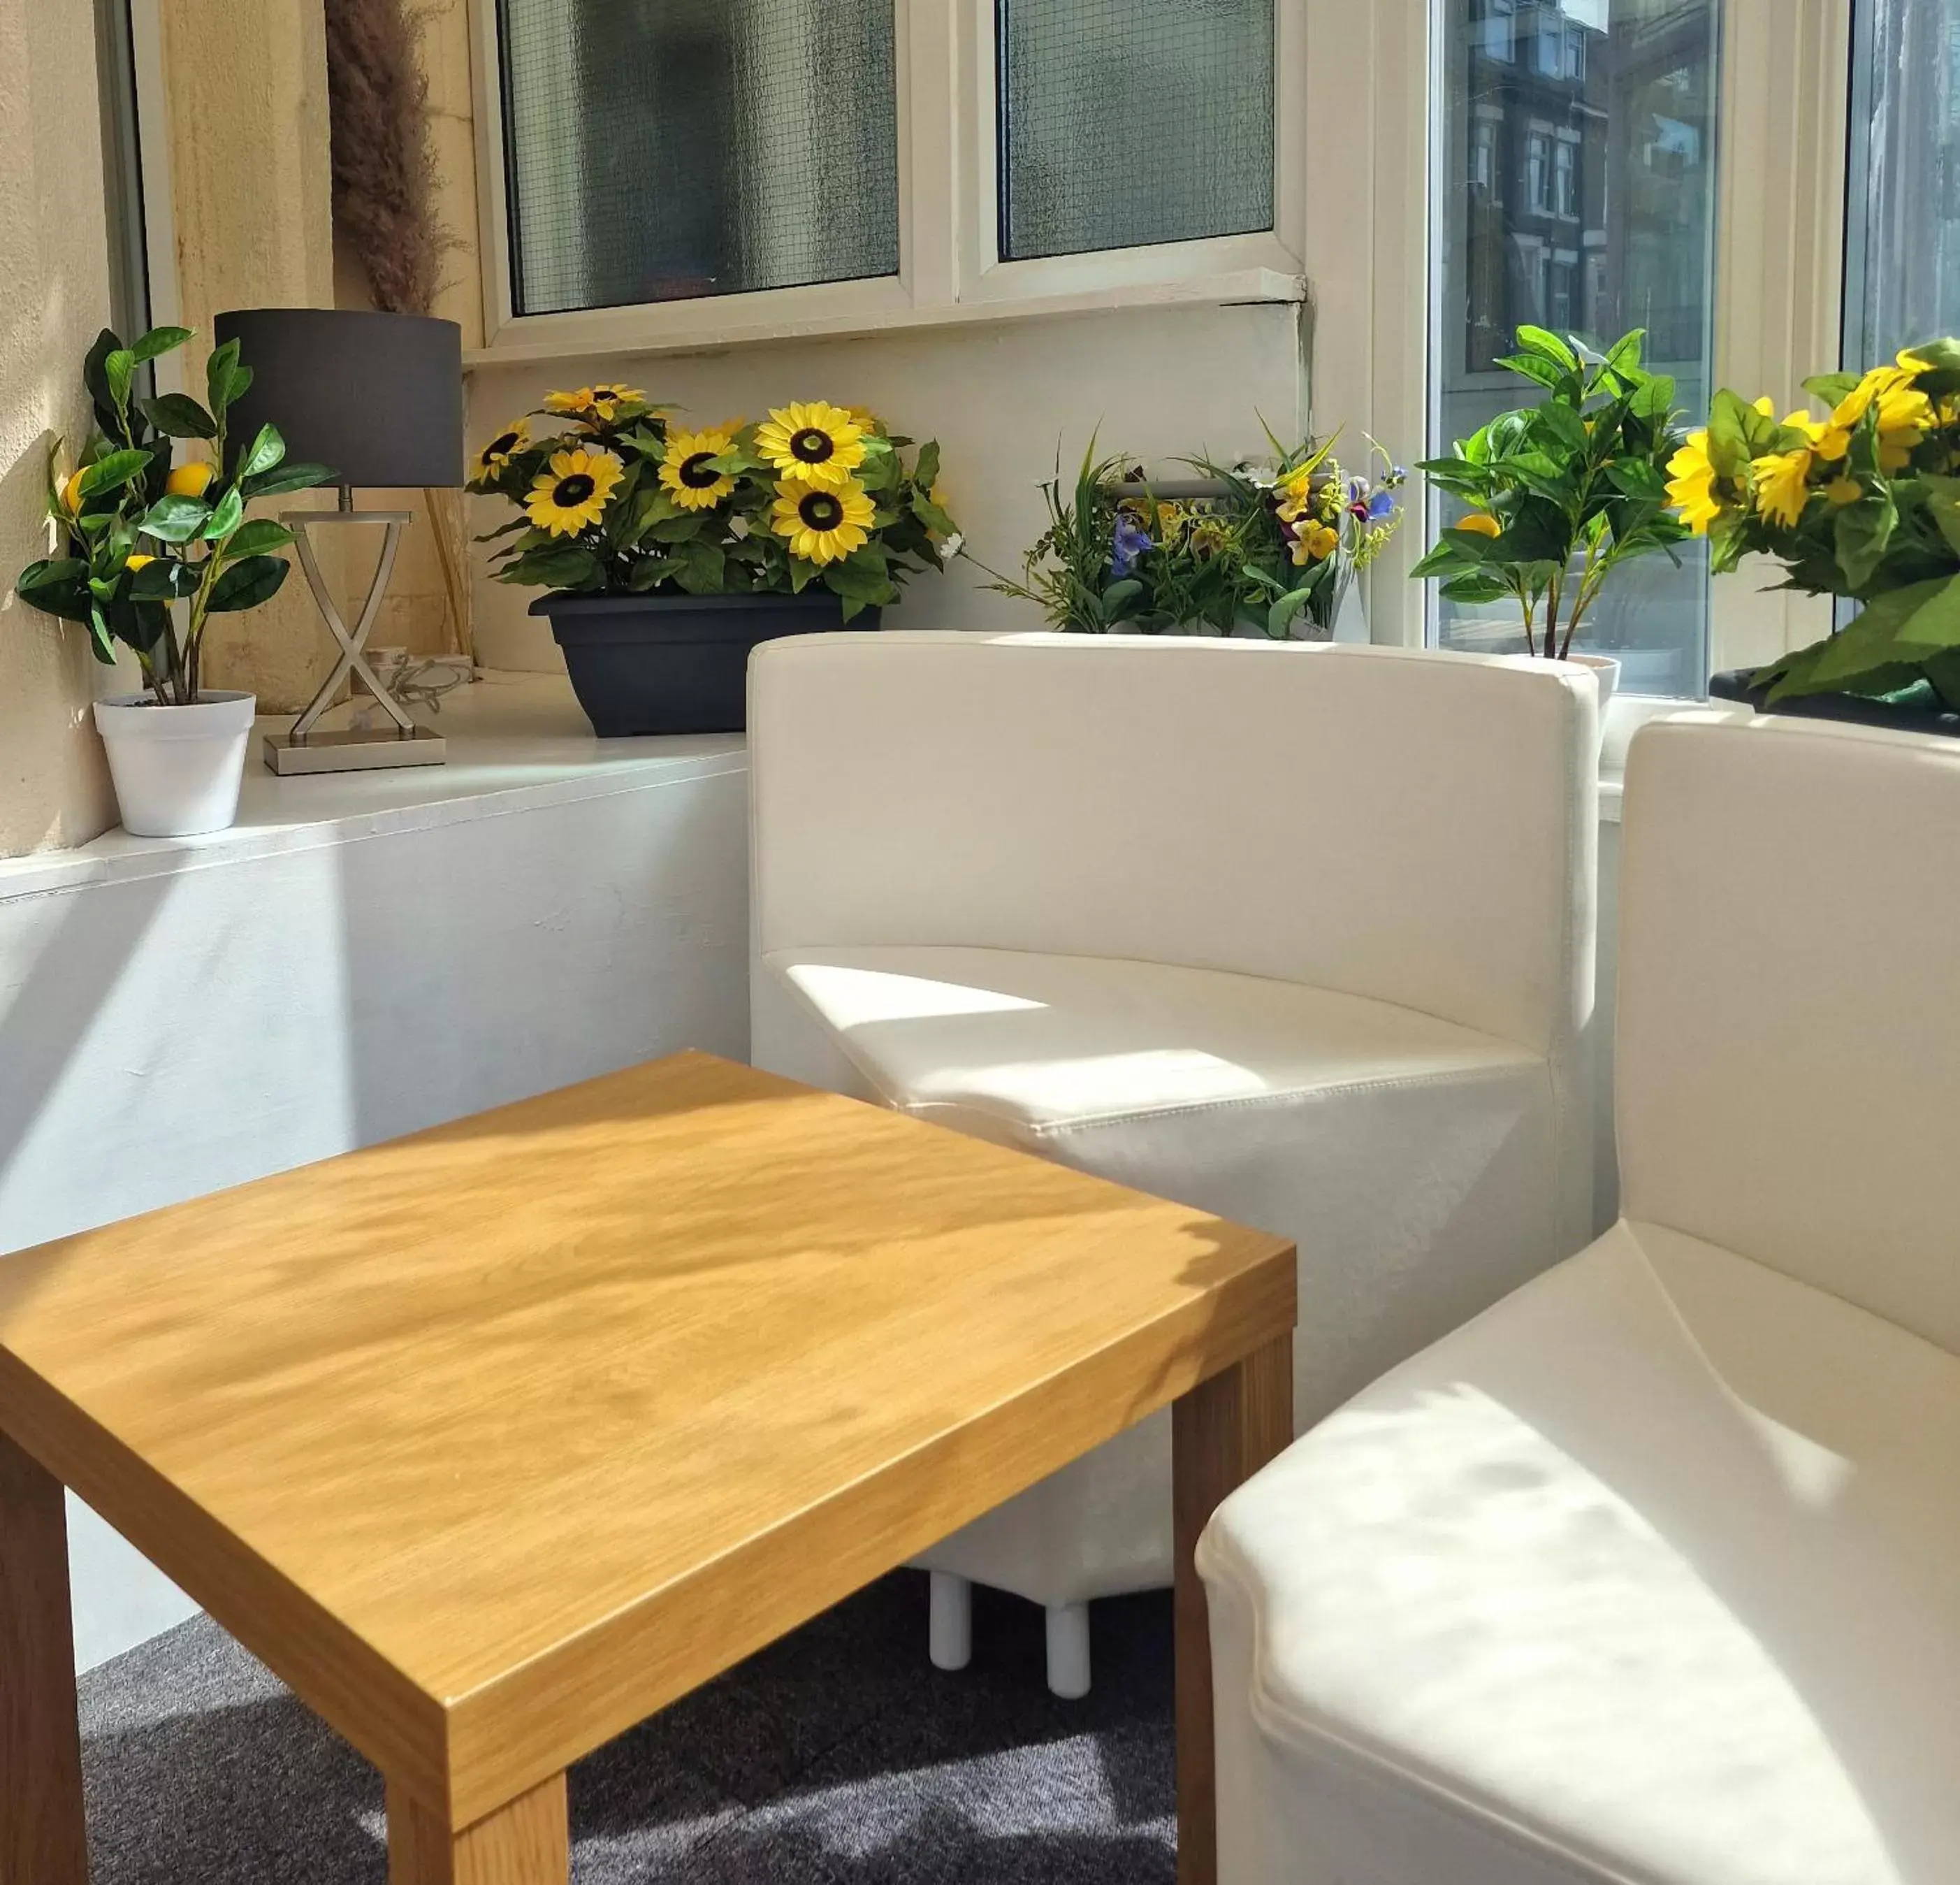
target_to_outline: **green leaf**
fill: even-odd
[[[915,487],[912,495],[909,506],[912,514],[929,529],[937,532],[942,537],[950,537],[957,533],[957,527],[953,518],[942,507],[931,501],[925,492]]]
[[[259,605],[276,593],[286,578],[288,566],[282,559],[269,556],[253,556],[232,564],[220,574],[211,587],[207,607],[215,613],[240,612]]]
[[[1102,621],[1107,625],[1119,620],[1129,606],[1144,594],[1145,586],[1141,581],[1131,577],[1112,584],[1102,591],[1098,600]]]
[[[240,479],[238,487],[248,500],[334,484],[337,480],[335,472],[320,464],[294,461],[280,463],[275,469]]]
[[[1522,353],[1500,358],[1495,364],[1554,392],[1569,384],[1572,377],[1569,371],[1554,361],[1537,354]]]
[[[129,350],[137,362],[148,361],[181,346],[193,338],[192,330],[180,326],[161,326],[149,330],[132,342]]]
[[[262,426],[240,466],[238,474],[240,478],[255,477],[269,473],[284,460],[286,448],[282,435],[273,425],[268,423]]]
[[[1548,330],[1526,323],[1516,330],[1516,343],[1521,350],[1554,360],[1572,373],[1578,371],[1581,361],[1567,342]]]
[[[713,521],[713,512],[677,511],[672,515],[658,519],[644,533],[656,542],[676,544],[691,540],[700,535],[705,525]]]
[[[103,362],[103,369],[112,400],[119,409],[127,407],[136,363],[135,357],[128,349],[119,347],[109,352]]]
[[[234,381],[239,371],[240,340],[234,337],[214,349],[208,358],[206,368],[208,406],[212,414],[221,419],[235,395],[233,391]]]
[[[599,559],[592,551],[579,545],[568,544],[529,552],[505,572],[505,579],[543,585],[553,589],[587,591],[602,585],[605,571]]]
[[[109,453],[82,470],[78,488],[83,497],[95,496],[122,487],[150,464],[153,455],[147,451],[129,449]]]
[[[913,476],[916,486],[929,495],[937,479],[940,467],[940,450],[937,441],[928,441],[920,447],[917,456]]]
[[[1265,632],[1274,639],[1289,638],[1294,619],[1308,602],[1312,592],[1310,587],[1303,587],[1289,591],[1275,600],[1268,612],[1265,623]]]
[[[236,560],[247,556],[268,553],[289,545],[294,540],[293,531],[272,518],[255,518],[243,521],[231,535],[223,552],[228,560]]]
[[[212,515],[211,506],[202,499],[184,494],[167,494],[147,511],[137,525],[141,532],[165,543],[186,543],[202,535]]]
[[[90,393],[103,431],[110,430],[116,422],[106,365],[109,355],[120,348],[120,341],[110,329],[101,330],[84,359],[82,371],[84,385]]]
[[[158,601],[186,598],[194,593],[200,578],[198,568],[168,556],[157,556],[139,569],[129,572],[129,594],[134,600]]]
[[[138,406],[156,430],[172,438],[208,439],[216,437],[217,423],[196,400],[182,393],[170,393],[139,400]]]
[[[1889,490],[1882,487],[1875,494],[1837,511],[1834,527],[1835,556],[1849,591],[1860,591],[1876,572],[1894,538],[1898,514]]]
[[[1899,648],[1922,657],[1960,646],[1960,578],[1955,578],[1939,586],[1920,606],[1901,619],[1896,633]],[[1866,613],[1888,599],[1882,596],[1867,608]]]
[[[215,542],[223,540],[240,527],[243,512],[243,497],[235,485],[224,493],[200,533],[205,539]]]
[[[697,540],[687,544],[677,556],[671,578],[684,592],[699,595],[723,594],[726,576],[726,559],[718,544]]]

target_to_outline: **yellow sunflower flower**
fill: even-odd
[[[1928,364],[1908,352],[1901,352],[1896,365],[1871,369],[1838,406],[1817,441],[1818,455],[1831,462],[1843,459],[1848,452],[1851,432],[1876,406],[1882,469],[1890,473],[1904,468],[1936,419],[1930,400],[1911,384],[1918,375],[1930,370]]]
[[[1809,480],[1815,454],[1809,449],[1799,448],[1782,453],[1766,454],[1752,461],[1756,482],[1756,508],[1761,518],[1787,529],[1793,529],[1801,519],[1809,497]]]
[[[686,510],[710,509],[734,490],[737,480],[731,476],[716,470],[709,461],[731,449],[744,422],[737,419],[694,432],[670,428],[658,478],[675,503]]]
[[[554,536],[571,536],[600,522],[612,492],[624,473],[621,461],[610,453],[576,448],[555,453],[546,470],[535,480],[525,508],[531,524]]]
[[[568,391],[548,393],[543,403],[548,411],[581,419],[589,425],[610,423],[619,414],[620,408],[628,403],[644,403],[644,391],[616,383],[602,383]]]
[[[847,410],[820,402],[793,403],[771,411],[768,420],[757,429],[756,449],[785,479],[835,489],[854,482],[850,476],[864,460],[864,431]]]
[[[1338,531],[1328,525],[1309,520],[1300,524],[1291,551],[1291,559],[1297,566],[1323,562],[1336,550],[1339,541]]]
[[[1724,508],[1714,491],[1717,474],[1709,454],[1709,433],[1704,429],[1692,432],[1669,461],[1671,478],[1666,489],[1669,502],[1694,535],[1705,535],[1710,524],[1722,514]]]
[[[476,476],[480,479],[490,479],[509,463],[514,456],[527,448],[531,440],[527,419],[520,418],[488,443],[476,456]]]
[[[875,505],[861,486],[848,478],[839,486],[816,483],[794,477],[779,482],[772,517],[772,529],[787,542],[794,554],[820,566],[846,556],[866,543],[875,516]]]
[[[867,408],[854,406],[845,409],[850,419],[865,435],[883,435],[886,430],[883,422]]]

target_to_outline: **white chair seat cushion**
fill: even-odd
[[[1293,1238],[1300,1244],[1303,1318],[1295,1344],[1297,1417],[1308,1423],[1567,1250],[1558,1186],[1561,1102],[1545,1058],[1487,1035],[1387,1003],[1265,978],[1124,960],[950,947],[803,950],[765,957],[763,989],[778,1068]],[[1167,1422],[1149,1421],[935,1547],[923,1562],[1048,1603],[1070,1603],[1168,1582],[1172,1567]]]
[[[1626,1224],[1402,1367],[1321,1425],[1220,1507],[1200,1549],[1211,1603],[1220,1712],[1222,1880],[1236,1885],[1530,1885],[1608,1880],[1647,1885],[1932,1885],[1960,1871],[1960,1361],[1914,1335],[1770,1269],[1668,1230]]]

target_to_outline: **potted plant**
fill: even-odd
[[[1275,439],[1269,464],[1222,466],[1201,455],[1182,461],[1204,476],[1198,482],[1156,486],[1116,457],[1097,458],[1093,438],[1071,490],[1059,472],[1042,486],[1050,523],[1024,556],[1020,580],[996,575],[989,587],[1033,603],[1063,632],[1229,635],[1245,630],[1277,638],[1328,639],[1355,574],[1368,566],[1399,527],[1404,472],[1383,460],[1377,474],[1349,476],[1334,455],[1335,441],[1284,447]]]
[[[1749,404],[1726,388],[1714,397],[1707,428],[1693,434],[1675,459],[1670,494],[1688,529],[1710,538],[1713,568],[1729,573],[1747,553],[1761,554],[1783,565],[1785,587],[1847,599],[1860,610],[1842,630],[1758,669],[1715,676],[1710,692],[1769,709],[1960,734],[1960,339],[1948,338],[1914,345],[1869,373],[1822,374],[1803,382],[1829,416],[1798,408],[1779,419],[1768,396]]]
[[[772,411],[765,422],[683,428],[636,389],[603,384],[548,396],[542,408],[509,425],[479,452],[470,491],[505,496],[523,514],[480,540],[506,540],[495,555],[498,581],[549,587],[531,610],[549,618],[581,705],[600,736],[741,730],[745,723],[746,657],[762,640],[863,620],[873,627],[914,571],[943,568],[959,550],[960,537],[937,492],[938,447],[928,441],[907,463],[905,439],[864,409],[800,402]],[[563,429],[534,438],[530,420],[542,416]]]
[[[286,462],[281,435],[269,424],[237,449],[228,435],[227,412],[251,383],[235,340],[215,349],[206,365],[207,403],[180,392],[144,396],[135,390],[139,367],[183,346],[192,336],[182,327],[155,327],[128,344],[105,329],[84,361],[83,379],[93,403],[94,427],[70,470],[59,470],[63,443],[57,439],[47,460],[46,502],[59,553],[32,563],[17,579],[17,591],[33,607],[88,627],[97,659],[113,665],[119,642],[136,654],[146,691],[94,702],[124,826],[136,836],[183,836],[225,828],[233,822],[256,702],[251,694],[205,689],[201,679],[203,642],[212,615],[252,609],[278,592],[288,567],[277,552],[292,540],[284,525],[243,514],[248,501],[332,482],[327,467]],[[173,466],[175,441],[197,441],[205,451]]]
[[[1526,325],[1516,330],[1517,352],[1499,364],[1545,391],[1539,403],[1502,412],[1447,455],[1422,464],[1431,482],[1468,507],[1411,572],[1418,578],[1437,578],[1444,597],[1472,603],[1516,600],[1528,654],[1586,661],[1600,673],[1602,706],[1617,678],[1617,662],[1573,652],[1592,607],[1615,568],[1659,549],[1669,555],[1688,530],[1668,506],[1667,466],[1682,443],[1672,377],[1647,372],[1643,364],[1643,330],[1630,332],[1601,355],[1579,340]]]

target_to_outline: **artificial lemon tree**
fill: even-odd
[[[65,475],[59,469],[64,445],[57,439],[48,458],[46,502],[62,553],[30,564],[17,581],[18,592],[35,607],[88,626],[97,659],[111,664],[119,641],[136,653],[148,686],[159,705],[192,705],[199,699],[202,644],[210,615],[253,608],[279,590],[288,567],[277,552],[291,541],[291,532],[271,518],[246,518],[247,501],[332,482],[333,473],[323,466],[287,462],[280,434],[269,424],[241,447],[228,436],[228,413],[252,380],[235,339],[214,350],[207,364],[205,404],[182,392],[146,395],[136,390],[140,368],[180,348],[192,337],[189,330],[155,327],[127,344],[105,329],[84,361],[83,377],[93,404],[95,428]],[[194,455],[173,463],[177,441],[187,441]]]
[[[959,533],[936,489],[940,452],[929,441],[906,463],[910,439],[892,435],[873,414],[824,402],[791,403],[756,425],[739,419],[696,428],[680,425],[638,389],[605,384],[549,395],[541,408],[507,426],[479,453],[469,490],[507,497],[523,514],[481,540],[507,540],[494,555],[498,580],[578,594],[800,594],[814,581],[841,598],[843,618],[898,600],[901,583],[917,569],[942,568],[959,549]],[[536,438],[530,422],[542,416],[562,429]]]

